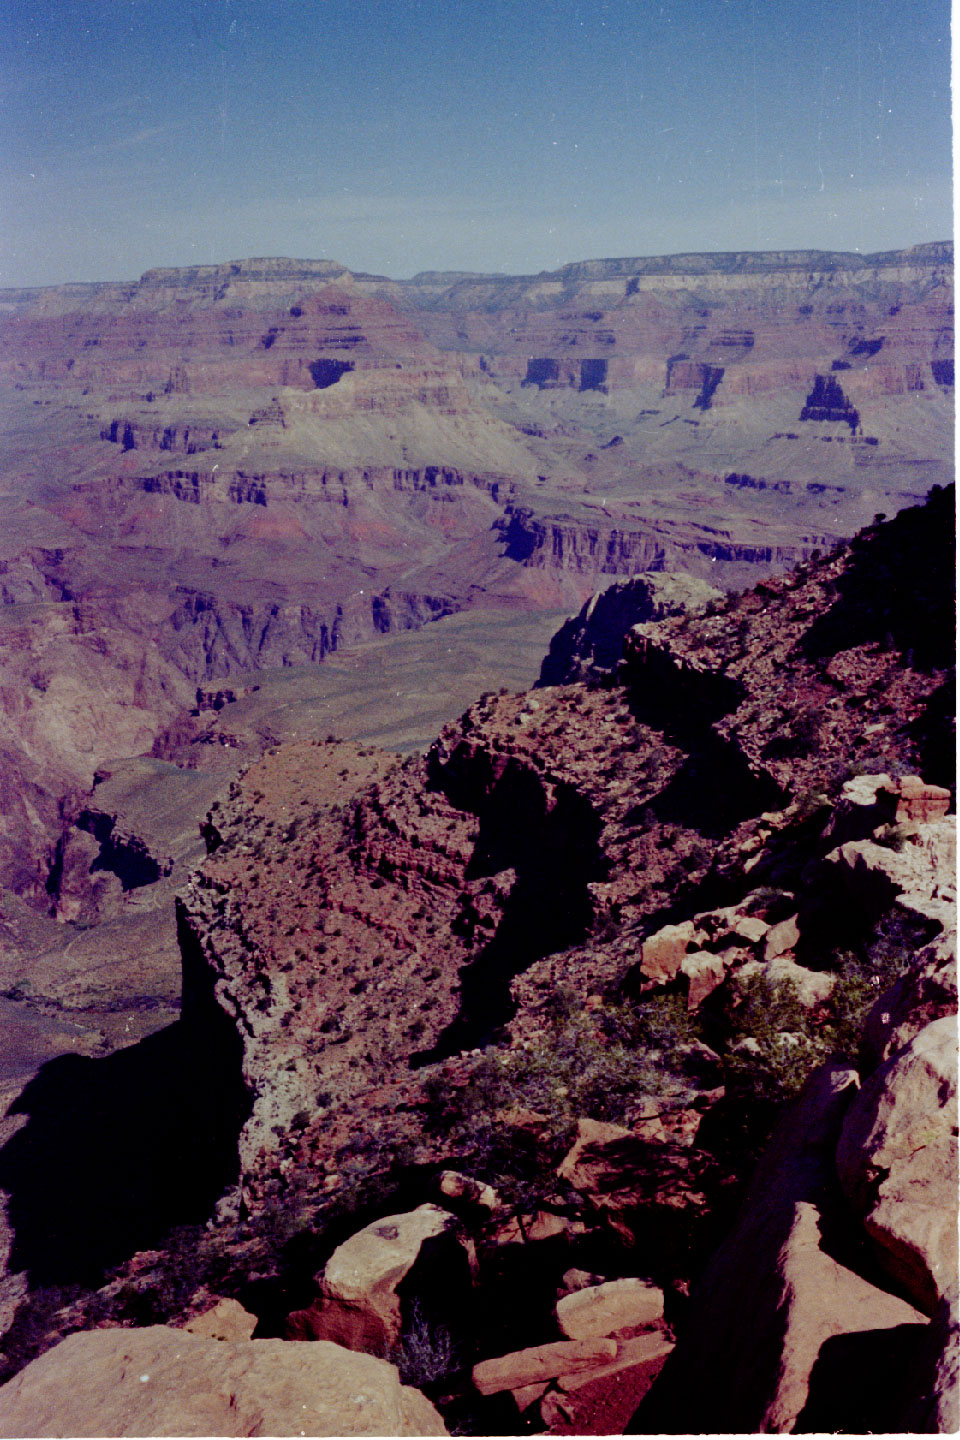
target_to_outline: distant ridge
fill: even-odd
[[[382,287],[396,296],[422,296],[470,285],[528,286],[537,282],[563,285],[624,277],[756,275],[809,271],[820,273],[868,271],[893,268],[951,266],[955,257],[952,240],[937,240],[901,249],[869,253],[807,249],[787,250],[694,252],[649,256],[597,258],[572,261],[556,269],[525,273],[424,270],[405,280],[353,269],[338,260],[323,258],[253,257],[208,264],[150,268],[136,280],[69,282],[54,286],[0,287],[0,310],[19,310],[54,292],[82,303],[99,295],[159,288],[203,286],[231,281],[318,284],[351,278],[367,287]]]

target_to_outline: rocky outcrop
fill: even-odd
[[[401,1385],[394,1365],[322,1342],[306,1347],[276,1340],[230,1342],[157,1326],[134,1330],[110,1329],[74,1335],[33,1363],[0,1391],[0,1434],[7,1436],[250,1435],[443,1435],[448,1433],[434,1407],[417,1391]]]
[[[709,601],[720,599],[720,592],[707,584],[687,576],[652,572],[615,583],[591,597],[576,616],[570,617],[552,639],[541,669],[538,686],[562,684],[614,674],[623,654],[624,636],[633,625],[650,620],[660,620],[669,615],[702,610]]]
[[[860,1215],[879,1259],[922,1311],[932,1315],[956,1279],[958,1262],[955,1205],[957,1190],[957,1017],[948,1015],[924,1027],[904,1048],[890,1057],[869,1078],[846,1118],[836,1151],[840,1185],[856,1213]]]
[[[879,1382],[875,1367],[892,1343],[918,1349],[924,1333],[924,1315],[908,1303],[874,1286],[837,1258],[830,1238],[838,1222],[832,1160],[840,1126],[857,1084],[856,1072],[834,1067],[818,1073],[779,1131],[749,1191],[740,1223],[713,1260],[699,1285],[680,1343],[634,1422],[634,1433],[722,1430],[734,1433],[826,1428],[813,1420],[829,1412],[837,1380],[833,1364],[845,1365],[844,1427],[851,1429],[885,1428],[892,1419],[901,1373]]]
[[[732,585],[754,565],[775,570],[808,559],[814,549],[825,542],[822,536],[805,537],[805,543],[798,546],[771,545],[758,538],[756,543],[689,522],[682,530],[652,521],[638,528],[627,513],[618,517],[610,506],[602,522],[541,514],[519,505],[508,505],[503,519],[497,522],[506,557],[536,570],[564,570],[587,575],[624,575],[652,571],[681,571],[703,580],[710,575],[715,581],[722,574]]]

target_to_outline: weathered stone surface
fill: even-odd
[[[654,1105],[654,1113],[645,1118],[638,1118],[633,1129],[583,1118],[578,1123],[575,1142],[557,1170],[627,1244],[633,1244],[642,1215],[656,1209],[660,1213],[704,1205],[705,1198],[690,1170],[689,1153],[702,1117],[697,1111],[676,1110],[660,1114]]]
[[[545,1395],[540,1407],[541,1419],[551,1434],[589,1435],[622,1435],[626,1431],[630,1417],[658,1375],[673,1347],[672,1341],[662,1332],[658,1331],[619,1342],[617,1358],[591,1370],[559,1377]]]
[[[669,981],[676,975],[693,939],[695,931],[693,921],[685,921],[678,924],[666,925],[643,942],[641,953],[640,972],[648,978],[660,982]]]
[[[565,684],[613,672],[622,656],[624,635],[634,624],[688,611],[701,611],[710,600],[720,600],[721,593],[705,582],[687,575],[651,572],[615,582],[591,596],[576,616],[570,617],[551,639],[549,652],[542,664],[539,682],[540,686]]]
[[[828,999],[836,985],[836,975],[825,971],[814,971],[798,964],[785,956],[779,956],[768,963],[765,968],[766,975],[771,982],[784,981],[791,985],[801,1003],[810,1008]]]
[[[568,1294],[605,1283],[606,1277],[575,1267],[565,1271],[561,1279],[561,1284],[564,1290]]]
[[[905,776],[899,782],[896,809],[896,818],[898,822],[909,821],[928,822],[941,819],[949,812],[951,797],[948,788],[924,782],[919,776]]]
[[[583,1232],[585,1227],[582,1223],[552,1212],[540,1210],[532,1214],[510,1216],[499,1223],[487,1237],[488,1241],[494,1245],[529,1244],[552,1240],[560,1236],[572,1236]]]
[[[616,1340],[599,1338],[588,1340],[570,1340],[544,1344],[483,1361],[473,1367],[473,1384],[482,1395],[490,1395],[505,1390],[515,1390],[563,1375],[587,1370],[615,1359],[618,1349]]]
[[[863,1219],[883,1264],[906,1287],[918,1306],[930,1315],[957,1274],[957,1069],[957,1029],[955,1017],[946,1016],[926,1026],[903,1050],[889,1059],[870,1077],[845,1120],[837,1151],[837,1170],[845,1193]]]
[[[159,1326],[136,1330],[110,1329],[76,1333],[35,1361],[0,1390],[0,1435],[48,1437],[90,1436],[399,1435],[443,1435],[448,1433],[433,1406],[417,1391],[401,1385],[394,1365],[323,1342],[305,1347],[278,1340],[225,1342]]]
[[[680,965],[680,973],[687,979],[687,1003],[689,1011],[696,1009],[708,995],[722,983],[726,972],[726,965],[723,957],[704,951],[699,951],[684,955]]]
[[[901,849],[897,850],[866,840],[846,843],[829,852],[825,858],[804,875],[812,883],[825,883],[838,889],[861,913],[866,923],[872,923],[895,902],[903,909],[925,918],[936,920],[946,928],[955,923],[956,889],[956,827],[950,822],[942,820],[916,826],[906,838]]]
[[[557,1376],[556,1384],[559,1389],[569,1392],[574,1392],[598,1380],[635,1366],[661,1364],[674,1348],[674,1341],[661,1329],[644,1334],[618,1340],[617,1354],[614,1359],[591,1370]]]
[[[792,916],[771,927],[767,932],[764,941],[764,959],[768,962],[793,950],[796,946],[800,937],[800,931],[797,922],[797,916]]]
[[[510,1392],[518,1408],[522,1413],[543,1396],[547,1389],[550,1382],[546,1380],[521,1387]]]
[[[843,1115],[856,1091],[856,1072],[829,1065],[816,1073],[778,1128],[747,1195],[739,1223],[713,1259],[695,1293],[684,1333],[634,1423],[646,1432],[763,1432],[792,1430],[807,1407],[818,1402],[817,1362],[828,1359],[827,1345],[833,1341],[848,1361],[849,1383],[856,1389],[868,1376],[881,1409],[888,1375],[876,1376],[876,1356],[885,1354],[890,1332],[923,1334],[924,1315],[903,1301],[875,1287],[837,1261],[826,1249],[822,1233],[838,1222],[829,1200],[833,1154]],[[835,1337],[850,1337],[847,1351]]]
[[[476,1179],[451,1170],[441,1172],[439,1184],[441,1193],[449,1199],[465,1201],[470,1204],[479,1206],[492,1212],[498,1209],[501,1203],[496,1191],[492,1186]]]
[[[865,1035],[866,1046],[879,1064],[904,1048],[925,1026],[942,1017],[957,1013],[957,931],[953,928],[935,937],[931,944],[918,955],[914,964],[879,998],[867,1017]]]
[[[918,1364],[918,1396],[904,1416],[903,1427],[905,1432],[956,1434],[960,1429],[960,1288],[955,1280],[938,1306],[929,1326]]]
[[[888,774],[854,776],[845,782],[824,835],[836,846],[849,842],[868,838],[878,826],[889,823],[895,819],[897,802],[895,792],[895,783]]]
[[[770,927],[767,923],[758,916],[746,915],[740,915],[735,917],[730,927],[732,932],[751,943],[757,943],[763,939]]]
[[[237,1300],[225,1298],[218,1301],[215,1306],[188,1322],[183,1328],[188,1332],[202,1337],[223,1341],[241,1341],[250,1340],[258,1323],[257,1316],[250,1314]]]
[[[433,1296],[444,1296],[447,1307],[455,1310],[469,1288],[469,1264],[456,1219],[436,1205],[425,1204],[410,1212],[381,1218],[355,1234],[334,1251],[317,1281],[321,1293],[309,1308],[291,1313],[287,1323],[287,1338],[303,1340],[331,1340],[350,1349],[385,1355],[399,1342],[403,1323],[402,1302],[399,1288],[417,1267],[418,1285],[427,1288]]]
[[[633,1277],[605,1282],[598,1286],[582,1289],[564,1297],[557,1303],[557,1320],[562,1333],[572,1339],[586,1339],[609,1336],[633,1327],[652,1324],[662,1318],[664,1307],[663,1290],[647,1281]]]

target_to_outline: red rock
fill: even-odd
[[[633,1278],[608,1281],[598,1286],[581,1289],[559,1300],[556,1309],[559,1327],[564,1335],[572,1339],[586,1339],[615,1335],[621,1331],[652,1324],[662,1319],[664,1307],[663,1291],[650,1282]]]
[[[928,822],[940,819],[948,813],[951,800],[950,791],[944,787],[926,783],[917,776],[906,776],[899,781],[896,814],[897,822],[909,821]]]
[[[400,1341],[403,1317],[399,1288],[417,1265],[426,1242],[430,1273],[421,1265],[417,1269],[418,1285],[429,1288],[431,1294],[442,1293],[449,1312],[459,1311],[467,1301],[470,1280],[468,1255],[460,1243],[460,1227],[452,1215],[429,1203],[407,1213],[383,1217],[357,1232],[334,1251],[317,1280],[320,1294],[309,1308],[291,1313],[285,1331],[290,1340],[330,1340],[349,1349],[388,1356]]]
[[[685,955],[680,966],[680,973],[687,978],[687,1002],[688,1010],[694,1010],[723,982],[727,967],[723,957],[703,951]]]
[[[827,1250],[823,1236],[843,1221],[830,1191],[836,1136],[857,1087],[856,1072],[830,1065],[814,1074],[797,1103],[785,1114],[759,1166],[735,1228],[715,1256],[694,1293],[681,1339],[633,1423],[659,1431],[752,1433],[794,1430],[816,1393],[812,1387],[818,1359],[826,1363],[832,1338],[877,1332],[877,1354],[885,1354],[889,1336],[923,1335],[924,1316],[904,1301],[871,1284],[839,1262]]]
[[[617,1355],[617,1341],[609,1339],[561,1341],[533,1347],[481,1362],[473,1367],[473,1384],[482,1395],[491,1395],[504,1390],[515,1390],[550,1380],[561,1374],[574,1374],[615,1359]]]
[[[666,925],[643,942],[641,953],[640,970],[647,978],[660,982],[669,981],[677,974],[694,936],[694,926],[692,921],[685,921],[678,924]]]
[[[448,1433],[434,1407],[418,1391],[400,1385],[397,1368],[383,1361],[323,1343],[305,1347],[278,1340],[225,1342],[159,1326],[136,1329],[99,1330],[74,1334],[40,1357],[0,1389],[0,1435],[48,1437],[162,1435],[244,1436],[259,1433],[274,1435],[443,1435]]]
[[[846,1117],[837,1150],[837,1170],[845,1192],[863,1219],[879,1259],[905,1288],[919,1308],[931,1314],[957,1275],[957,1028],[954,1016],[946,1016],[928,1025],[872,1074]]]
[[[222,1341],[242,1341],[251,1339],[258,1322],[257,1317],[249,1313],[235,1299],[221,1299],[211,1308],[188,1322],[183,1328],[191,1334]]]
[[[636,1367],[651,1367],[653,1374],[657,1373],[668,1356],[674,1348],[674,1341],[660,1329],[648,1333],[619,1339],[616,1358],[597,1367],[593,1370],[558,1376],[556,1383],[559,1388],[568,1392],[574,1392],[593,1385],[597,1381]]]

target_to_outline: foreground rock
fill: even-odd
[[[461,1243],[456,1219],[436,1205],[426,1204],[407,1214],[387,1216],[363,1228],[336,1249],[317,1280],[321,1294],[309,1308],[294,1312],[288,1319],[287,1336],[294,1340],[331,1340],[352,1350],[385,1356],[399,1343],[404,1323],[404,1301],[452,1319],[466,1297],[470,1281],[468,1255]]]
[[[473,1368],[473,1383],[482,1395],[492,1395],[505,1390],[515,1390],[535,1385],[558,1377],[591,1372],[617,1359],[618,1348],[615,1339],[571,1340],[545,1344],[481,1362]]]
[[[579,1290],[561,1299],[557,1306],[558,1323],[563,1333],[570,1339],[587,1339],[609,1336],[641,1326],[650,1325],[662,1319],[664,1307],[663,1291],[642,1279],[626,1278]]]
[[[443,1435],[448,1433],[433,1406],[417,1391],[401,1385],[396,1368],[384,1361],[346,1351],[326,1342],[304,1347],[277,1340],[231,1343],[156,1326],[140,1330],[105,1330],[75,1334],[33,1363],[0,1391],[0,1435],[36,1437],[202,1435]]]
[[[870,1078],[845,1120],[838,1147],[837,1162],[841,1185],[877,1249],[878,1258],[926,1314],[931,1314],[957,1275],[956,1195],[957,1191],[957,1018],[948,1015],[925,1027],[901,1052],[887,1061]]]
[[[876,1287],[832,1255],[830,1238],[843,1233],[843,1214],[833,1177],[833,1152],[845,1113],[858,1088],[855,1071],[829,1065],[813,1076],[799,1102],[784,1118],[748,1194],[739,1223],[710,1264],[699,1287],[681,1341],[636,1418],[637,1433],[723,1431],[734,1433],[832,1429],[884,1429],[904,1411],[910,1382],[927,1333],[926,1316],[903,1300]]]

